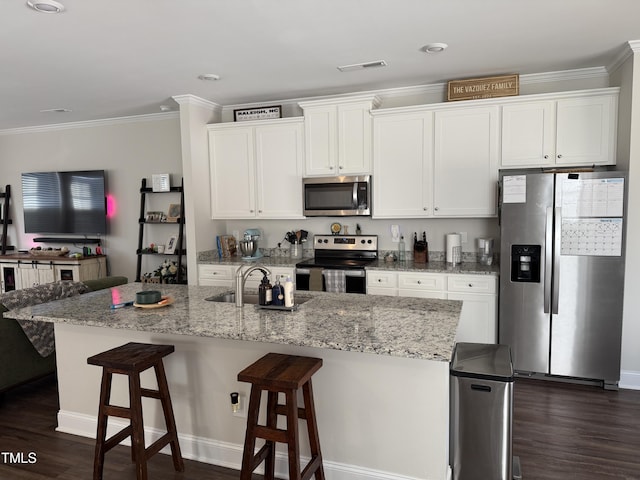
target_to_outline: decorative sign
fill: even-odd
[[[519,74],[461,80],[448,81],[448,101],[477,99],[519,95]]]
[[[234,121],[238,122],[243,121],[273,119],[281,118],[282,114],[281,106],[269,106],[265,107],[261,107],[244,109],[238,109],[234,110]]]

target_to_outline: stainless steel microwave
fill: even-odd
[[[371,180],[370,175],[357,176],[313,177],[303,179],[304,216],[371,216]]]

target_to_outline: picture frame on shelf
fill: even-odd
[[[158,211],[148,211],[147,213],[146,211],[145,221],[149,223],[158,223],[162,222],[165,216],[164,212]]]
[[[165,245],[165,249],[164,253],[167,254],[173,254],[176,252],[178,236],[177,234],[172,234],[174,235],[170,235]]]
[[[167,222],[178,223],[178,222],[180,218],[181,209],[181,205],[179,204],[170,204],[169,207],[167,215]]]

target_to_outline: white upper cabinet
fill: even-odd
[[[240,125],[231,123],[208,125],[211,185],[212,218],[217,219],[261,218],[286,219],[302,218],[302,175],[304,150],[303,145],[303,120],[299,118],[245,122]]]
[[[370,111],[378,105],[378,99],[374,96],[356,96],[341,100],[335,99],[303,102],[299,104],[304,111],[305,137],[305,176],[325,176],[367,174],[371,174],[371,147],[372,123]]]
[[[386,111],[377,111],[374,115],[374,131],[373,218],[471,217],[486,217],[496,215],[496,190],[498,170],[499,138],[499,111],[497,106],[434,109],[390,109]]]
[[[495,106],[481,106],[450,109],[435,112],[434,157],[434,182],[433,186],[434,196],[434,217],[484,217],[496,215],[497,205],[497,185],[499,154],[499,108]]]
[[[606,89],[568,94],[558,94],[553,98],[511,103],[502,105],[502,143],[501,168],[569,166],[612,165],[616,163],[616,144],[618,89]]]
[[[433,113],[429,111],[409,114],[401,113],[380,115],[374,118],[374,136],[373,209],[372,214],[374,218],[417,218],[432,215],[433,155]]]

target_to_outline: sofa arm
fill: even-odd
[[[124,276],[109,276],[104,278],[87,280],[81,282],[88,287],[90,291],[94,291],[112,287],[128,283],[128,278]]]

